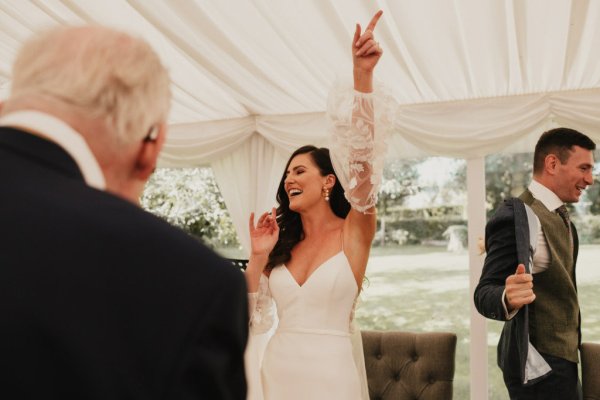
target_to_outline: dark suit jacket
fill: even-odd
[[[516,242],[515,222],[527,223],[526,215],[521,215],[519,219],[514,216],[514,203],[521,200],[515,199],[509,199],[500,206],[486,225],[485,238],[486,256],[481,278],[475,292],[475,306],[484,317],[501,321],[506,321],[502,300],[502,295],[504,290],[506,277],[515,273],[517,265],[521,262],[526,265],[529,243]],[[527,226],[518,225],[524,230]],[[519,250],[522,255],[519,259]],[[518,250],[517,245],[522,246]]]
[[[517,376],[521,382],[525,382],[525,367],[528,355],[529,331],[529,324],[528,305],[524,306],[511,320],[507,321],[502,303],[502,296],[504,291],[506,278],[514,273],[518,264],[525,264],[527,274],[531,273],[529,263],[533,256],[530,240],[530,231],[525,206],[520,199],[512,198],[505,201],[497,210],[486,226],[485,238],[487,255],[485,260],[481,278],[475,291],[474,298],[476,307],[481,314],[488,318],[502,321],[506,320],[498,346],[497,357],[498,364],[505,374],[511,376]],[[530,380],[526,384],[534,384],[548,375],[544,375]]]
[[[46,140],[12,129],[0,128],[0,399],[245,399],[246,393],[243,358],[247,337],[247,294],[242,273],[188,235],[135,206],[110,194],[87,187],[74,160],[58,146]]]

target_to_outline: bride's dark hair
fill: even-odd
[[[298,149],[292,154],[287,163],[277,191],[276,199],[279,204],[276,218],[280,229],[279,238],[275,246],[269,255],[266,271],[270,271],[275,267],[289,261],[291,257],[291,250],[299,241],[303,240],[303,229],[300,214],[289,209],[289,199],[285,189],[285,185],[286,173],[293,158],[301,154],[309,154],[319,170],[322,176],[332,174],[336,177],[336,181],[329,195],[330,198],[329,203],[331,208],[335,215],[345,219],[350,210],[350,205],[344,196],[344,192],[337,176],[334,171],[328,148],[318,148],[311,145],[307,145]]]

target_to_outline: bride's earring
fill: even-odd
[[[326,202],[327,200],[327,203],[330,199],[330,195],[329,197],[330,191],[327,187],[324,186],[322,192],[323,190],[323,196]]]

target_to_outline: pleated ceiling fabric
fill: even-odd
[[[337,76],[351,74],[349,44],[356,21],[365,24],[377,9],[385,10],[377,30],[377,38],[385,52],[377,72],[378,79],[390,87],[398,103],[398,116],[390,156],[443,155],[468,158],[506,150],[527,150],[541,129],[562,124],[578,128],[599,140],[600,100],[600,2],[595,0],[454,0],[378,0],[212,0],[104,0],[33,0],[0,2],[0,97],[6,97],[10,86],[10,66],[21,43],[36,30],[59,24],[99,23],[130,31],[149,40],[172,72],[174,100],[170,118],[171,132],[162,160],[164,166],[189,166],[209,163],[246,144],[254,132],[278,149],[288,152],[305,143],[326,141],[325,109],[327,94]]]
[[[375,76],[392,91],[396,109],[393,135],[390,141],[389,157],[408,157],[432,155],[472,158],[505,151],[530,151],[542,130],[557,126],[568,126],[581,130],[599,142],[600,136],[600,0],[302,0],[44,0],[16,1],[0,1],[0,99],[7,97],[10,87],[11,65],[20,44],[36,30],[60,24],[101,23],[147,38],[169,68],[173,82],[173,98],[169,136],[160,162],[162,166],[180,167],[204,165],[217,165],[219,185],[243,187],[248,174],[234,171],[242,165],[263,168],[252,172],[262,176],[260,191],[273,185],[273,165],[281,165],[294,148],[310,143],[320,145],[327,143],[326,105],[328,92],[337,78],[351,75],[350,41],[357,21],[364,26],[379,8],[385,11],[375,33],[385,52]],[[258,212],[271,208],[273,201],[250,187],[248,197]],[[228,207],[241,200],[234,190],[225,190]],[[249,153],[260,143],[261,155],[274,159],[259,161]],[[232,154],[249,155],[247,164],[231,159]],[[233,219],[241,233],[247,221]]]

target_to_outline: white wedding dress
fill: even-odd
[[[353,358],[349,327],[349,319],[358,290],[355,279],[345,254],[341,251],[322,264],[308,279],[302,286],[298,285],[286,267],[282,266],[273,269],[269,279],[269,287],[273,298],[277,305],[279,324],[266,349],[261,370],[264,396],[266,400],[277,399],[285,400],[306,399],[329,399],[360,400],[360,379]]]
[[[249,293],[250,329],[252,336],[270,331],[275,321],[274,311],[276,307],[279,323],[261,358],[251,349],[247,353],[246,365],[249,382],[249,400],[369,400],[360,332],[352,329],[354,312],[358,295],[358,286],[343,249],[316,269],[302,286],[297,283],[285,265],[274,267],[269,277],[261,276],[258,293]],[[392,113],[388,106],[394,102],[379,89],[370,94],[358,93],[348,85],[335,88],[330,95],[328,107],[332,138],[330,152],[333,165],[348,200],[354,209],[364,213],[376,204],[386,146],[384,140],[390,126],[389,117]]]

